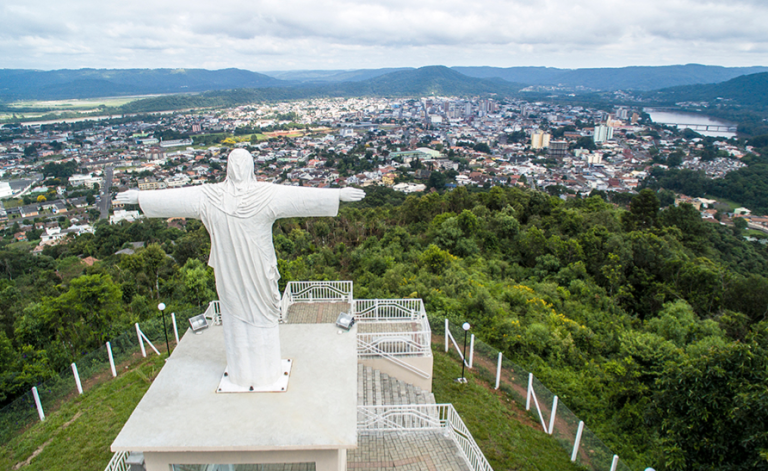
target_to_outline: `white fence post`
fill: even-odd
[[[176,320],[175,315],[175,313],[172,313],[172,321],[175,337],[177,345],[178,345],[179,341],[179,337]]]
[[[77,389],[79,394],[82,395],[83,391],[79,375],[76,364],[73,362],[71,366],[75,380]]]
[[[137,322],[136,324],[136,328],[139,335],[141,341],[142,339],[147,342],[147,343],[157,355],[160,355],[160,353],[156,347],[153,344],[140,329],[140,328]],[[142,342],[142,352],[146,358],[145,350]]]
[[[530,405],[533,386],[533,374],[529,372],[529,377],[527,393],[526,404],[526,411],[530,410]]]
[[[143,357],[146,357],[146,351],[143,342],[142,334],[141,333],[138,323],[135,323],[136,332],[137,334],[140,345],[141,351]]]
[[[495,389],[499,389],[502,363],[502,352],[499,352],[498,357],[497,367],[496,378]]]
[[[473,357],[474,345],[475,335],[471,333],[470,348],[469,358],[468,367],[470,370],[473,366]]]
[[[548,432],[551,436],[552,434],[555,421],[556,413],[558,402],[558,396],[555,395],[553,399],[553,403],[551,412],[549,425]]]
[[[447,353],[449,350],[449,321],[446,317],[445,322],[445,352]]]
[[[45,416],[36,386],[32,386],[32,392],[33,396],[36,406],[39,417],[41,421],[45,421]]]
[[[611,471],[616,471],[619,459],[619,457],[618,455],[614,455],[613,457],[612,464],[610,470]]]
[[[110,342],[106,342],[107,352],[108,350],[108,355],[110,363],[111,370],[113,377],[116,377],[116,370],[112,351]]]
[[[571,457],[571,461],[575,463],[577,456],[579,448],[584,426],[584,422],[580,420],[578,427],[576,436]]]

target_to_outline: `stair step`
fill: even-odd
[[[382,405],[382,393],[381,374],[379,370],[374,370],[374,396],[373,400],[375,405]]]
[[[358,404],[371,406],[386,405],[435,404],[434,395],[425,391],[414,385],[405,382],[373,368],[358,364],[357,373],[358,373],[357,390]]]

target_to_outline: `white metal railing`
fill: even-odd
[[[292,304],[306,302],[306,303],[321,302],[346,302],[351,305],[353,302],[353,281],[292,281],[287,283],[281,302],[281,321],[285,322],[287,319],[288,310]]]
[[[423,355],[431,352],[430,339],[430,331],[423,331],[421,332],[387,332],[365,333],[358,333],[358,356],[377,356],[380,352],[384,352],[390,355],[400,356],[407,355]]]
[[[371,320],[396,320],[426,318],[426,314],[422,299],[356,299],[352,306],[352,310],[357,322]]]
[[[379,347],[382,344],[378,342],[379,338],[386,336],[387,334],[378,333],[380,334],[371,334],[379,336],[372,341],[368,342],[358,334],[358,357],[373,357],[384,358],[417,375],[423,378],[431,378],[430,374],[401,359],[404,354],[412,355],[419,354],[426,356],[431,353],[427,347],[428,353],[416,351],[411,351],[400,353],[400,355],[391,353]],[[386,347],[390,350],[395,349],[399,350],[409,348],[408,339],[402,337],[398,339],[391,338],[389,345]]]
[[[422,430],[440,430],[453,440],[456,444],[470,468],[474,471],[493,471],[487,460],[452,404],[424,404],[420,405],[364,406],[358,406],[358,432],[396,432]]]
[[[360,323],[373,323],[392,327],[380,333],[358,333],[358,355],[369,357],[372,353],[368,347],[373,346],[392,355],[401,355],[424,354],[431,352],[431,330],[422,299],[366,299],[364,300],[354,300],[353,309],[356,321]],[[405,329],[397,329],[396,326],[407,326]],[[413,323],[418,324],[415,331],[412,327]]]
[[[104,471],[129,471],[128,465],[125,462],[129,454],[128,452],[116,452],[106,467]]]
[[[222,325],[221,316],[221,306],[219,300],[215,300],[210,302],[208,307],[204,313],[205,319],[210,319],[213,325]]]
[[[424,378],[430,378],[429,374],[399,358],[405,356],[431,356],[431,330],[422,299],[366,299],[364,300],[355,300],[352,306],[356,321],[362,326],[366,324],[385,326],[382,332],[362,332],[358,328],[358,357],[382,357]]]

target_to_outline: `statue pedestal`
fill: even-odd
[[[251,393],[274,392],[283,392],[287,391],[290,377],[292,363],[292,359],[281,359],[281,368],[283,375],[274,383],[270,385],[262,387],[244,387],[236,384],[229,380],[227,369],[222,376],[216,392],[223,393]]]
[[[290,384],[285,392],[267,392],[244,394],[217,394],[226,365],[222,327],[213,326],[199,335],[185,335],[113,443],[112,451],[144,452],[147,471],[167,471],[172,464],[232,464],[315,463],[315,470],[340,471],[346,469],[346,450],[357,446],[356,408],[357,375],[356,328],[342,334],[333,324],[285,324],[280,326],[281,356],[291,358]]]

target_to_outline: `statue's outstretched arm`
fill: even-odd
[[[349,202],[353,202],[362,200],[366,195],[364,191],[360,189],[354,188],[345,188],[340,190],[340,194],[339,197],[340,201]]]
[[[337,215],[340,201],[360,201],[366,194],[361,190],[352,188],[336,189],[324,189],[308,187],[299,187],[275,185],[271,209],[274,218],[306,217],[325,217]]]
[[[154,190],[143,191],[131,190],[117,194],[116,200],[125,204],[139,204],[146,217],[182,217],[200,219],[201,215],[202,191],[200,186],[174,189]]]
[[[127,191],[116,194],[116,200],[124,204],[139,204],[139,190],[127,190]]]

